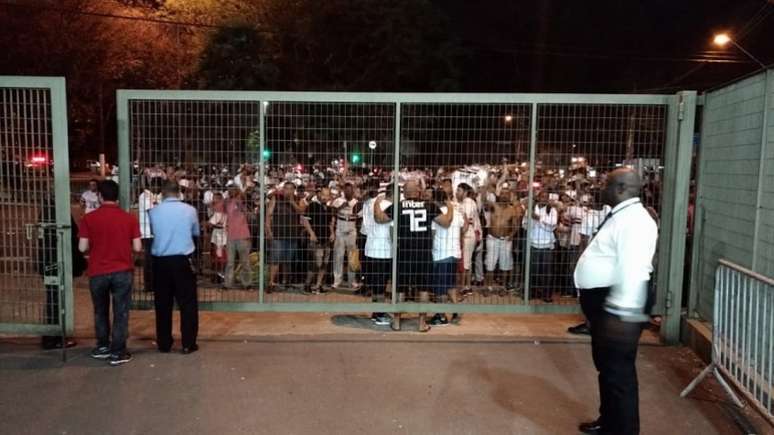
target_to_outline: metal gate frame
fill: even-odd
[[[71,221],[70,186],[66,84],[64,77],[4,76],[0,76],[0,88],[48,89],[50,93],[50,105],[53,157],[54,158],[55,202],[56,228],[58,241],[57,258],[58,264],[59,324],[53,325],[22,323],[0,323],[0,333],[32,335],[72,335],[74,330],[74,305],[72,276],[71,239]]]
[[[536,158],[538,105],[543,104],[654,105],[667,106],[667,136],[664,151],[664,191],[662,202],[658,256],[659,272],[657,276],[657,301],[653,311],[666,316],[661,335],[669,342],[676,342],[679,337],[683,260],[696,99],[696,91],[684,91],[671,95],[619,94],[543,94],[517,93],[510,94],[438,93],[358,93],[336,92],[211,91],[117,90],[117,123],[121,203],[128,208],[130,200],[132,164],[130,154],[129,101],[134,100],[151,100],[252,101],[260,104],[260,156],[266,147],[265,123],[266,105],[271,102],[324,103],[391,103],[395,105],[395,131],[394,144],[395,166],[399,164],[401,140],[400,133],[400,110],[403,103],[488,103],[531,104],[530,167],[530,182],[534,174]],[[393,303],[264,303],[264,271],[261,267],[257,302],[216,302],[200,303],[200,308],[207,310],[268,312],[435,312],[520,313],[580,313],[578,305],[530,305],[525,297],[525,304],[503,305],[443,304],[425,303],[399,303],[393,291]],[[259,226],[263,228],[264,213],[262,204]],[[266,169],[261,163],[259,173],[262,180]],[[529,288],[529,274],[525,274],[525,288]],[[524,261],[530,261],[529,243]],[[529,191],[529,205],[533,205],[532,190]],[[264,186],[261,182],[261,196],[265,195]],[[260,237],[260,245],[263,250],[264,238]]]

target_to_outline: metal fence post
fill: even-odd
[[[672,167],[666,172],[664,201],[669,201],[669,206],[664,208],[667,212],[662,219],[662,229],[666,229],[667,240],[661,243],[660,259],[667,259],[667,263],[659,263],[660,273],[666,274],[665,280],[659,280],[659,283],[666,283],[666,287],[660,290],[661,295],[666,296],[665,317],[661,334],[667,343],[675,343],[679,341],[681,320],[686,227],[694,130],[696,99],[696,91],[684,91],[678,94],[677,113],[669,118],[670,122],[677,122],[676,136],[673,145],[674,149],[666,152],[666,164]]]
[[[266,147],[266,135],[265,122],[266,110],[268,106],[268,101],[259,101],[259,162],[259,195],[260,199],[259,214],[259,278],[259,303],[263,304],[265,295],[265,270],[268,264],[265,243],[265,221],[266,205],[265,168],[266,160],[264,157],[264,151]]]
[[[768,130],[769,95],[771,91],[769,88],[771,81],[772,70],[764,70],[763,97],[763,106],[761,132],[760,157],[759,162],[755,217],[753,238],[752,261],[752,271],[760,272],[758,262],[760,242],[760,228],[763,219],[761,215],[765,181],[765,170],[768,157],[767,153],[768,143]]]
[[[398,301],[397,292],[397,273],[398,227],[397,223],[398,217],[398,204],[400,201],[400,188],[399,184],[400,164],[401,120],[401,102],[396,102],[394,106],[394,133],[393,180],[393,225],[391,229],[392,242],[391,247],[392,264],[391,277],[391,290],[392,304],[396,305]]]
[[[71,220],[69,170],[68,131],[66,91],[65,78],[53,78],[51,89],[51,121],[54,161],[56,222],[61,231],[57,232],[61,239],[61,250],[58,250],[59,262],[62,266],[60,291],[62,303],[59,310],[64,310],[64,329],[67,334],[72,334],[74,330],[74,303],[72,281],[71,230]]]
[[[525,212],[525,218],[530,220],[534,209],[534,177],[536,165],[537,129],[538,103],[532,103],[530,123],[531,127],[529,158],[529,168],[528,201],[527,205],[528,209]],[[527,227],[527,235],[525,243],[524,260],[524,304],[529,304],[531,272],[531,249],[532,227],[530,223]]]
[[[128,110],[129,100],[124,90],[117,90],[117,104],[116,108],[117,116],[117,131],[119,176],[119,201],[122,208],[128,211],[132,205],[130,197],[132,176],[130,172],[132,165],[130,161],[131,155],[129,143],[129,127]]]

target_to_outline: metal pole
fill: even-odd
[[[538,107],[537,103],[533,103],[531,110],[531,129],[529,159],[528,201],[525,217],[530,223],[527,227],[527,234],[524,254],[524,304],[529,304],[530,292],[530,281],[531,275],[530,271],[531,257],[531,245],[532,231],[531,218],[534,208],[534,179],[536,167],[537,129],[537,125]]]
[[[761,131],[761,141],[759,159],[758,181],[755,216],[753,240],[752,267],[753,271],[759,272],[758,256],[760,241],[759,237],[762,220],[761,213],[763,209],[762,205],[765,175],[765,167],[767,159],[768,131],[769,94],[770,92],[769,88],[771,71],[765,69],[764,74],[764,84],[763,107]]]
[[[131,201],[130,197],[131,191],[131,169],[129,143],[129,130],[128,107],[130,101],[125,93],[127,91],[117,90],[117,122],[119,177],[119,198],[120,204],[123,209],[128,211],[131,206]]]
[[[61,332],[62,354],[62,362],[66,362],[67,358],[67,343],[66,312],[65,298],[63,296],[65,290],[64,283],[63,265],[65,256],[63,253],[63,240],[66,235],[66,228],[57,228],[56,232],[57,236],[57,249],[59,254],[57,260],[58,288],[57,293],[58,305],[58,319]]]
[[[398,209],[400,200],[399,173],[400,169],[401,115],[401,103],[396,102],[394,108],[394,145],[393,168],[393,224],[391,230],[392,243],[391,248],[392,263],[391,280],[391,290],[392,304],[396,305],[398,300],[397,295],[397,272],[398,232],[397,217],[399,212]]]
[[[696,91],[685,91],[678,94],[677,109],[677,116],[669,116],[669,122],[677,123],[676,134],[667,146],[675,146],[665,155],[674,159],[664,163],[670,167],[665,181],[671,182],[672,187],[666,191],[668,195],[663,199],[671,202],[665,209],[668,214],[664,216],[663,225],[669,227],[665,234],[670,238],[660,244],[666,251],[667,263],[659,263],[660,273],[666,273],[666,280],[660,280],[661,284],[666,282],[666,293],[660,290],[659,294],[667,297],[664,311],[665,319],[662,335],[667,343],[675,343],[679,341],[681,324],[683,276],[684,271],[687,212],[690,184],[690,172],[693,144],[696,98]]]
[[[753,60],[764,69],[766,69],[766,65],[754,56],[748,51],[742,47],[742,46],[732,39],[730,39],[731,43]]]
[[[72,333],[74,329],[72,274],[71,239],[70,234],[71,214],[69,170],[67,108],[66,95],[66,84],[64,78],[55,79],[50,88],[51,96],[50,102],[54,160],[55,192],[55,223],[62,228],[61,247],[57,255],[57,260],[61,266],[60,286],[60,296],[63,302],[59,309],[68,308],[63,312],[65,333]]]
[[[265,219],[266,205],[265,168],[266,160],[264,156],[264,152],[266,145],[265,119],[266,109],[268,105],[267,101],[259,101],[259,171],[259,196],[260,200],[259,211],[259,256],[260,260],[259,265],[259,303],[264,304],[265,288],[265,270],[267,263],[265,244]]]

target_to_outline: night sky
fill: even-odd
[[[774,63],[774,2],[762,0],[721,1],[717,0],[603,0],[585,1],[553,0],[531,1],[494,1],[444,0],[440,5],[449,15],[453,29],[465,49],[466,58],[462,88],[471,91],[628,92],[671,92],[681,89],[706,89],[760,68],[734,47],[719,49],[710,43],[715,30],[724,30],[740,35],[738,42],[766,64]],[[719,55],[746,63],[705,63],[686,60],[706,58]]]

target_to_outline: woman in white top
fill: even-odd
[[[226,256],[227,234],[226,230],[227,222],[227,216],[225,211],[223,194],[219,192],[213,193],[212,208],[212,215],[208,221],[209,226],[212,231],[210,235],[212,266],[216,274],[212,281],[224,280],[223,272],[227,260]]]
[[[440,302],[448,296],[449,301],[455,304],[459,299],[457,290],[453,288],[458,264],[462,257],[462,235],[464,222],[461,210],[454,208],[453,217],[448,229],[434,222],[431,226],[433,233],[432,255],[433,261],[432,278],[433,290],[435,294],[435,301]],[[442,189],[434,190],[434,199],[443,213],[447,213],[446,207],[440,205],[446,202],[446,194]],[[429,321],[430,325],[441,326],[449,323],[445,313],[438,313]],[[456,322],[460,317],[454,312],[452,321]]]
[[[151,229],[149,215],[149,211],[161,201],[160,192],[160,183],[157,179],[153,179],[148,187],[145,188],[138,198],[138,218],[140,227],[141,239],[143,246],[143,287],[145,291],[152,292],[153,277],[151,263],[151,248],[153,240],[153,235]]]
[[[482,240],[481,226],[478,207],[475,201],[470,197],[472,192],[472,187],[466,183],[460,183],[456,190],[456,198],[455,211],[459,210],[463,221],[463,231],[462,254],[463,270],[460,282],[463,287],[463,293],[470,289],[472,282],[472,268],[473,258],[477,244]]]

